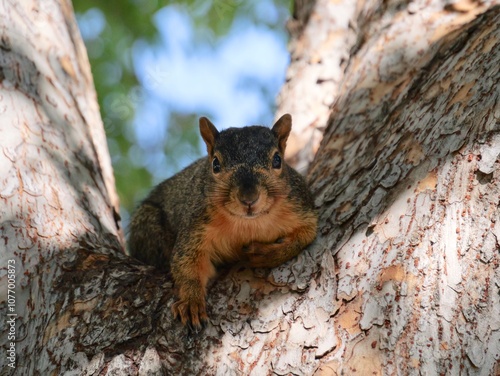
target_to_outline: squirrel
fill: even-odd
[[[249,126],[241,128],[230,128],[219,132],[206,116],[199,119],[200,133],[207,147],[208,157],[200,158],[180,172],[156,186],[149,195],[137,208],[131,219],[129,230],[129,255],[171,273],[178,299],[172,306],[173,316],[197,330],[208,320],[206,309],[206,287],[209,280],[216,275],[216,267],[223,264],[240,262],[251,267],[268,268],[275,267],[293,258],[315,239],[317,231],[317,216],[312,197],[305,180],[298,172],[285,163],[284,156],[287,139],[291,130],[292,120],[290,114],[284,114],[271,129],[263,126]]]

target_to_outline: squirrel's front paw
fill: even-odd
[[[267,268],[276,266],[280,264],[280,261],[275,260],[279,255],[279,251],[283,248],[285,240],[284,238],[278,238],[274,243],[253,242],[243,247],[243,251],[250,266],[255,267]]]
[[[206,305],[204,297],[200,299],[191,297],[191,298],[180,299],[172,305],[172,312],[175,318],[180,318],[183,325],[188,325],[197,332],[201,329],[203,324],[209,319],[206,312]]]
[[[281,245],[285,242],[285,238],[281,237],[272,242],[273,243],[267,243],[255,241],[243,247],[242,249],[245,254],[266,254],[276,249],[281,247]]]

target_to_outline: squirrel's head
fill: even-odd
[[[275,203],[288,195],[290,188],[287,182],[287,167],[284,161],[286,142],[291,129],[291,118],[290,114],[284,114],[274,125],[271,129],[261,126],[251,126],[240,128],[230,128],[219,132],[216,128],[207,118],[203,117],[199,120],[201,134],[206,144],[210,163],[210,168],[214,183],[209,191],[209,196],[214,204],[223,208],[232,215],[247,218],[255,218],[270,211]]]

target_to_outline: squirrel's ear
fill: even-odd
[[[209,119],[205,117],[201,117],[199,120],[199,126],[201,135],[206,144],[208,155],[212,155],[215,143],[215,140],[219,134],[219,133],[215,126],[211,123]]]
[[[286,114],[279,118],[272,128],[272,132],[277,136],[279,145],[279,149],[282,154],[284,153],[286,147],[286,143],[292,126],[292,119],[290,114]]]

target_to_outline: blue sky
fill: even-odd
[[[161,36],[161,44],[152,46],[143,42],[136,43],[133,56],[137,75],[150,96],[162,104],[164,112],[173,111],[206,115],[220,128],[253,124],[261,122],[272,122],[273,114],[269,106],[269,100],[262,95],[262,88],[275,96],[284,81],[286,67],[289,59],[284,38],[266,26],[253,24],[246,19],[240,17],[236,19],[229,33],[212,44],[207,41],[200,41],[196,38],[191,17],[186,9],[176,6],[169,6],[160,10],[154,18]],[[145,140],[161,133],[161,124],[153,121],[136,127],[137,140]],[[158,111],[158,106],[153,104],[146,112]]]

